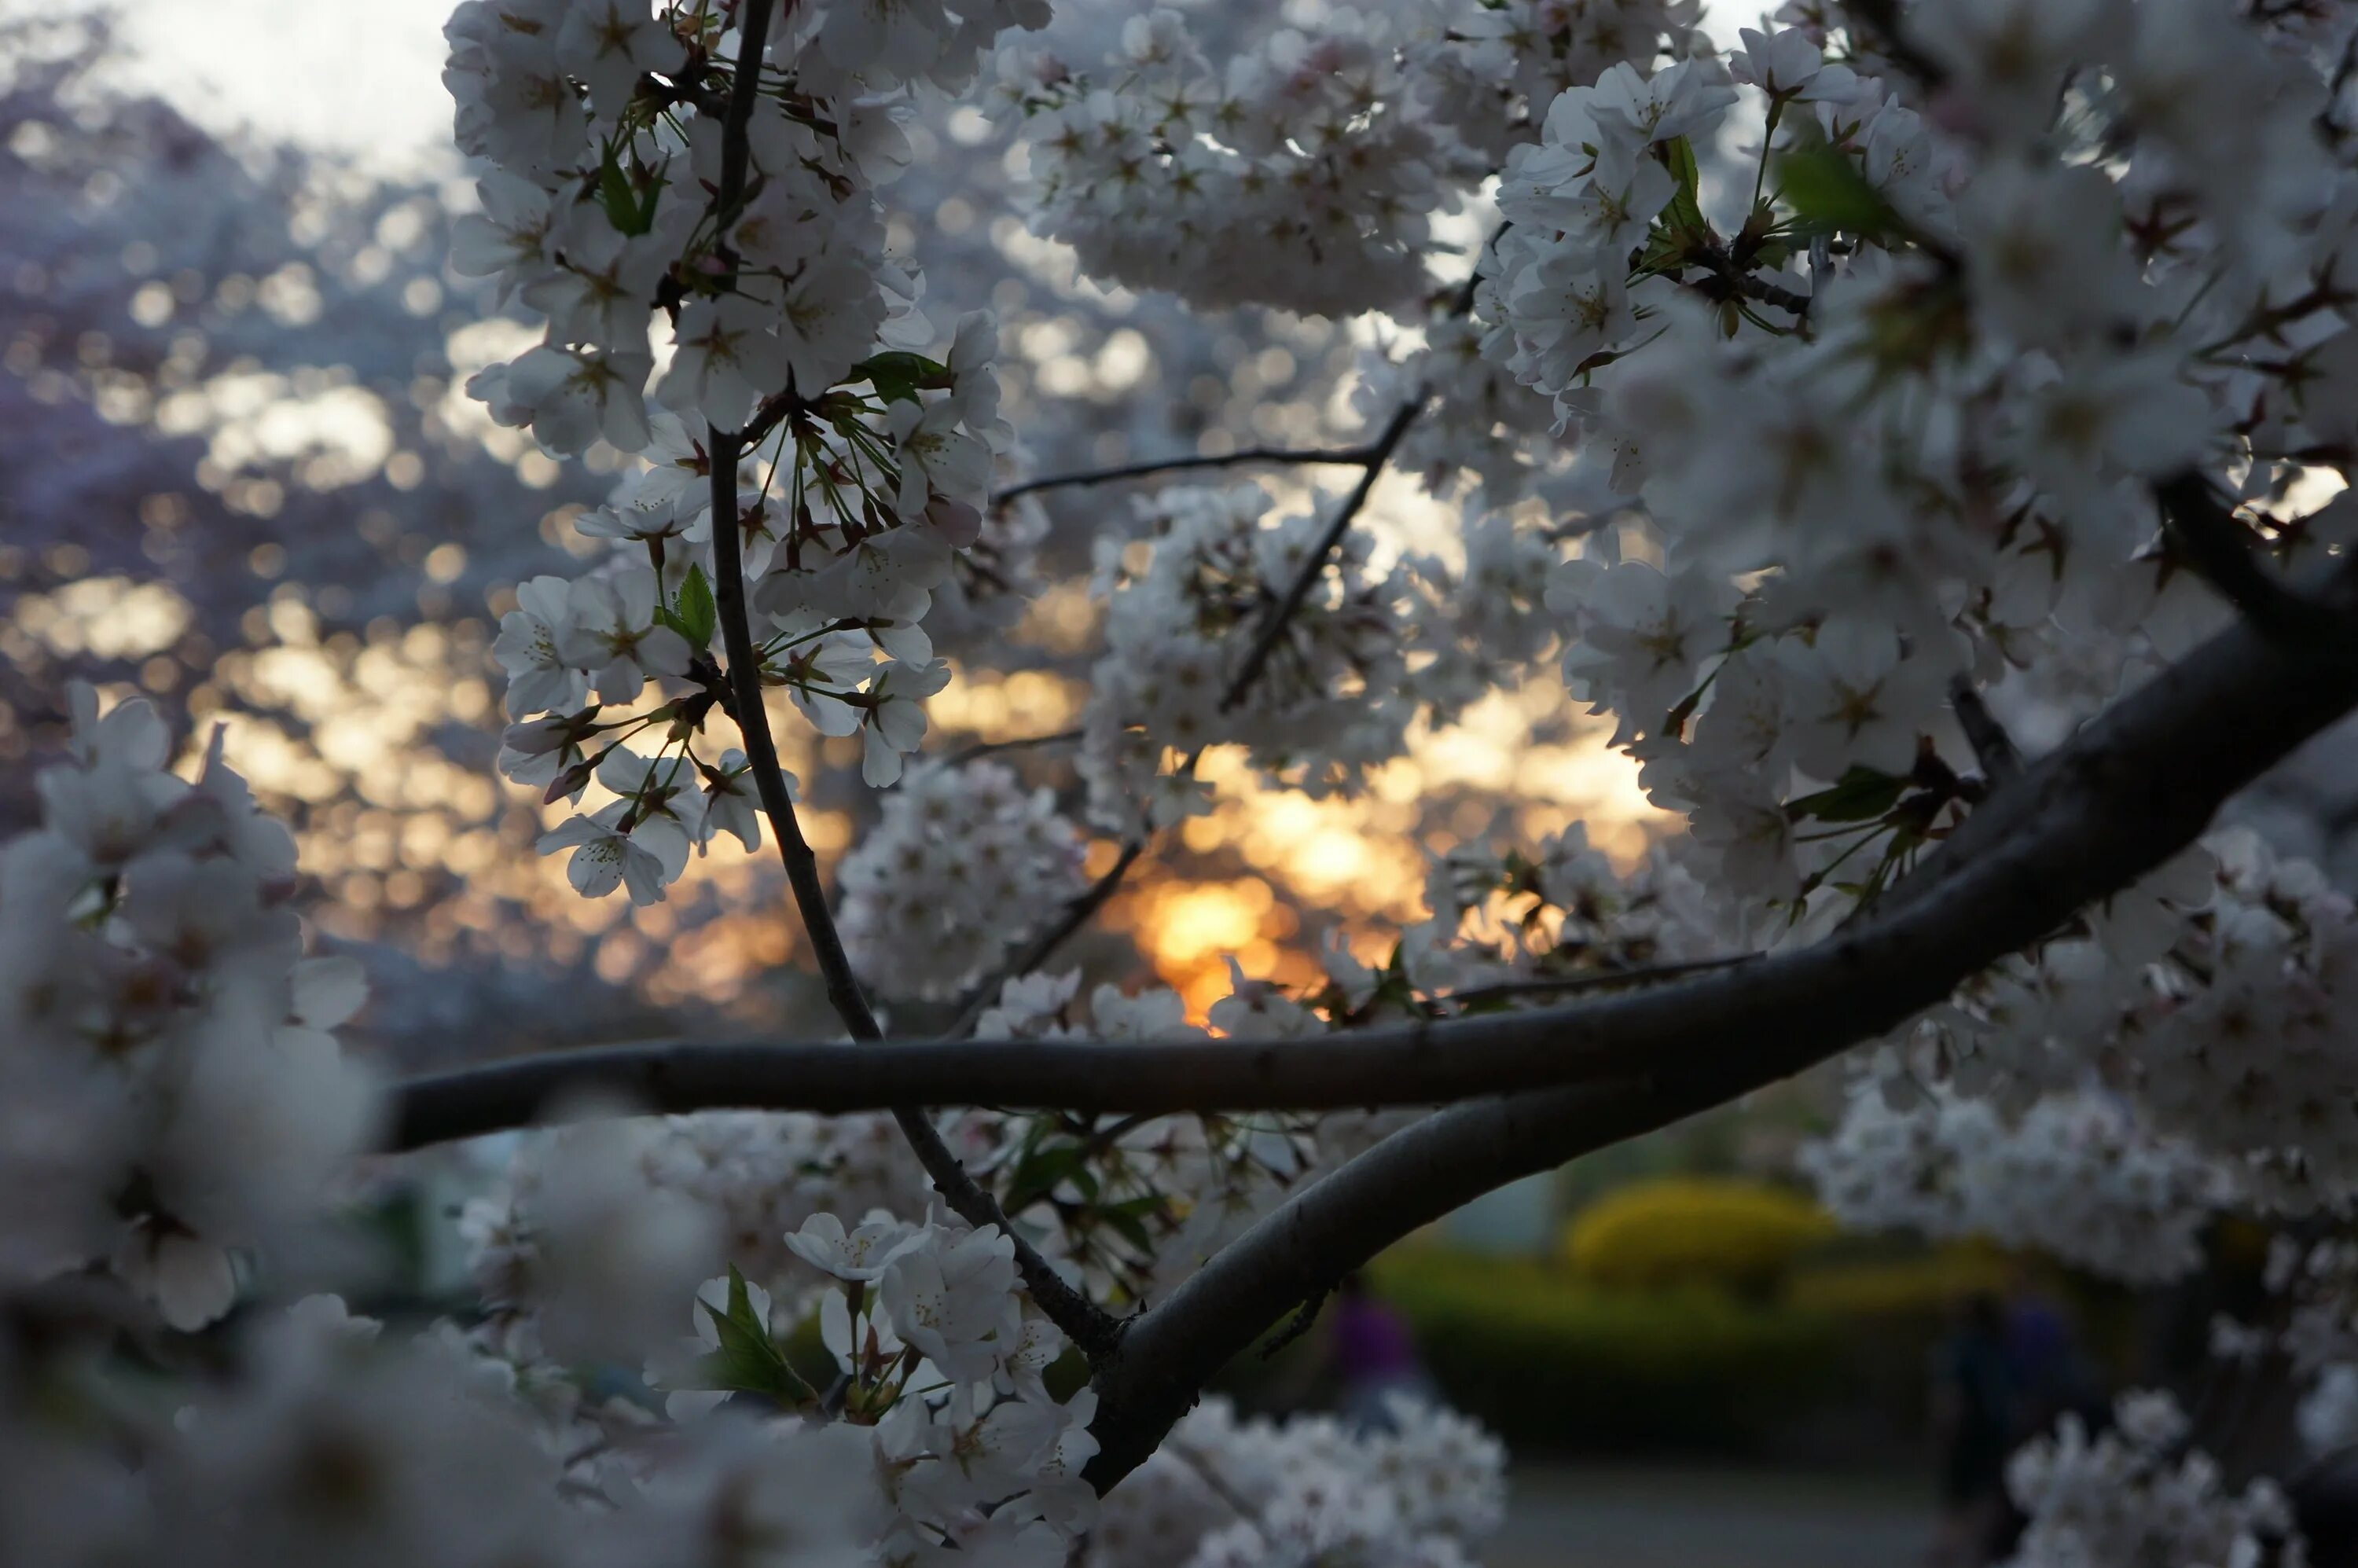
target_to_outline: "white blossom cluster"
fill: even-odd
[[[1013,944],[1051,921],[1058,907],[1085,887],[1080,840],[1047,788],[1026,792],[1007,766],[980,760],[958,767],[919,763],[884,798],[877,823],[839,865],[840,925],[848,952],[867,982],[890,998],[956,996],[997,968]]]
[[[2329,888],[2314,866],[2274,858],[2255,836],[2234,833],[2219,838],[2218,895],[2179,949],[2176,981],[2141,1009],[2126,1042],[2137,1057],[2141,1096],[2161,1126],[2185,1129],[2212,1147],[2253,1152],[2251,1181],[2267,1201],[2292,1208],[2338,1200],[2358,1181],[2358,997],[2348,994],[2358,953],[2358,915],[2348,897]]]
[[[497,1314],[476,1330],[393,1334],[323,1295],[272,1305],[286,1283],[341,1267],[321,1217],[373,1129],[374,1094],[329,1033],[361,1000],[352,962],[302,957],[292,841],[211,752],[193,784],[167,771],[168,733],[142,702],[106,711],[81,687],[70,760],[40,774],[46,822],[0,852],[0,912],[5,912],[8,1192],[0,1289],[46,1327],[28,1338],[14,1318],[0,1384],[0,1556],[45,1563],[516,1563],[930,1562],[939,1552],[1047,1568],[1065,1562],[1096,1502],[1076,1471],[1089,1454],[1090,1397],[1055,1401],[1037,1379],[1062,1341],[1027,1309],[1006,1235],[872,1216],[853,1236],[816,1205],[875,1195],[914,1209],[922,1195],[887,1124],[806,1125],[799,1150],[760,1141],[743,1117],[677,1123],[587,1122],[555,1132],[525,1179],[532,1203],[474,1217],[494,1308],[513,1283],[533,1295],[530,1319]],[[597,1396],[568,1367],[638,1360],[672,1333],[709,1252],[730,1243],[712,1211],[851,1285],[821,1316],[849,1390],[832,1408],[797,1389],[741,1276],[698,1295],[698,1354],[662,1357],[657,1385],[691,1397],[661,1422],[630,1400]],[[244,1295],[254,1303],[194,1358],[176,1351],[131,1365],[104,1352],[119,1335],[194,1334]],[[750,1419],[730,1395],[757,1396],[780,1415]]]
[[[1577,506],[1584,497],[1571,492],[1574,457],[1554,434],[1551,405],[1527,392],[1505,367],[1483,352],[1484,330],[1460,313],[1437,313],[1424,323],[1422,344],[1395,360],[1370,350],[1351,399],[1370,429],[1379,429],[1401,404],[1412,397],[1422,402],[1422,416],[1405,431],[1390,460],[1401,472],[1416,475],[1428,492],[1445,501],[1465,492],[1468,522],[1464,539],[1469,575],[1511,566],[1511,576],[1486,589],[1484,608],[1511,608],[1506,620],[1485,625],[1484,643],[1500,638],[1509,648],[1536,634],[1542,643],[1553,635],[1552,618],[1541,612],[1541,584],[1561,553],[1548,531],[1515,527],[1504,511],[1536,490],[1547,501]]]
[[[1138,287],[1168,290],[1201,308],[1264,302],[1308,314],[1339,314],[1403,304],[1425,291],[1433,212],[1452,206],[1484,170],[1463,144],[1414,112],[1390,22],[1380,12],[1327,9],[1313,30],[1283,28],[1216,69],[1200,55],[1178,10],[1158,9],[1129,20],[1102,82],[1078,73],[1050,52],[1004,51],[992,101],[1022,126],[1040,231],[1074,247],[1087,271]]]
[[[1261,1419],[1240,1421],[1225,1400],[1208,1399],[1176,1425],[1163,1448],[1106,1497],[1085,1563],[1090,1568],[1452,1568],[1467,1563],[1502,1520],[1505,1499],[1502,1448],[1473,1422],[1395,1395],[1393,1430],[1359,1433],[1328,1418],[1301,1417],[1280,1426]]]
[[[1826,1209],[1845,1225],[1861,1229],[1907,1229],[1934,1238],[1984,1237],[2009,1249],[2034,1249],[2090,1273],[2135,1284],[2160,1283],[2193,1271],[2202,1263],[2201,1231],[2234,1192],[2225,1173],[2183,1143],[2145,1132],[2118,1098],[2092,1091],[2045,1096],[2017,1119],[2009,1119],[1992,1103],[1938,1091],[1899,1109],[1877,1092],[1853,1096],[1836,1132],[1801,1151],[1801,1161]]]
[[[2248,830],[2227,829],[2087,914],[2085,929],[1997,966],[1917,1025],[1905,1046],[1887,1046],[1855,1092],[1908,1108],[1927,1081],[1996,1108],[2012,1125],[2045,1096],[2074,1097],[2086,1083],[2102,1079],[2125,1099],[2124,1147],[2180,1146],[2186,1158],[2216,1166],[2224,1194],[2240,1203],[2294,1212],[2341,1205],[2358,1180],[2358,1065],[2340,990],[2357,920],[2349,899],[2329,889],[2312,866],[2277,859]],[[1859,1125],[1894,1135],[1887,1116],[1854,1108]]]
[[[1963,757],[1949,694],[2098,638],[2125,643],[2129,667],[2172,652],[2219,613],[2163,529],[2153,486],[2188,471],[2249,476],[2217,482],[2255,548],[2290,551],[2303,531],[2272,509],[2288,483],[2342,438],[2335,276],[2346,240],[2347,138],[2318,122],[2342,38],[2331,27],[2248,23],[2212,0],[2063,7],[1927,2],[1905,11],[1902,32],[1971,114],[1942,121],[1907,71],[1852,47],[1867,28],[1831,34],[1825,7],[1794,7],[1804,26],[1750,32],[1725,63],[1700,55],[1654,68],[1645,49],[1549,104],[1538,140],[1510,148],[1498,201],[1510,225],[1487,256],[1476,306],[1490,352],[1555,405],[1615,492],[1642,508],[1660,561],[1571,561],[1552,586],[1574,687],[1617,717],[1657,802],[1684,811],[1727,885],[1760,908],[1872,894],[1954,810]],[[1740,97],[1762,108],[1769,134],[1738,166],[1751,202],[1705,205],[1695,170]],[[2203,126],[2217,121],[2267,177],[2236,183]]]
[[[2324,1385],[2344,1381],[2333,1368],[2358,1363],[2358,1245],[2341,1236],[2310,1241],[2283,1233],[2272,1238],[2263,1275],[2268,1303],[2250,1323],[2223,1316],[2213,1323],[2213,1352],[2222,1357],[2253,1362],[2272,1354],[2280,1356],[2296,1378],[2311,1381],[2322,1420],[2342,1396]]]
[[[2077,1414],[2063,1415],[2053,1436],[2036,1439],[2016,1454],[2008,1465],[2007,1488],[2029,1521],[2010,1564],[2014,1568],[2087,1568],[2099,1564],[2158,1564],[2171,1568],[2210,1568],[2221,1564],[2300,1568],[2308,1561],[2285,1497],[2264,1476],[2239,1492],[2230,1490],[2216,1459],[2185,1446],[2188,1420],[2169,1394],[2132,1392],[2117,1401],[2114,1426],[2092,1439]]]
[[[400,1336],[325,1296],[260,1318],[242,1338],[237,1377],[152,1422],[129,1406],[147,1463],[136,1471],[70,1446],[30,1419],[0,1433],[12,1462],[0,1539],[21,1562],[360,1564],[543,1563],[564,1568],[647,1563],[794,1564],[928,1563],[951,1551],[1016,1568],[1053,1568],[1065,1560],[1096,1505],[1076,1470],[1091,1453],[1088,1393],[1057,1402],[1038,1380],[1062,1343],[1015,1295],[1011,1244],[996,1233],[874,1223],[856,1234],[873,1249],[855,1254],[839,1225],[813,1225],[792,1239],[798,1252],[854,1284],[857,1310],[834,1292],[824,1340],[842,1368],[841,1419],[825,1420],[769,1335],[766,1295],[731,1277],[712,1281],[695,1296],[694,1336],[679,1354],[657,1357],[657,1382],[673,1390],[665,1420],[626,1400],[593,1400],[559,1369],[522,1364],[449,1325]],[[795,1413],[752,1416],[731,1394]]]
[[[822,1340],[836,1367],[839,1388],[827,1391],[845,1417],[843,1444],[854,1457],[840,1467],[851,1497],[826,1498],[827,1512],[856,1506],[872,1520],[869,1541],[854,1540],[845,1560],[894,1563],[962,1562],[969,1552],[1012,1565],[1065,1562],[1094,1517],[1098,1498],[1078,1475],[1098,1446],[1086,1431],[1097,1401],[1087,1389],[1059,1402],[1041,1379],[1065,1348],[1063,1337],[1046,1320],[1026,1313],[1018,1292],[1013,1240],[995,1229],[908,1224],[878,1210],[849,1230],[832,1213],[816,1216],[784,1240],[795,1256],[830,1280],[818,1309]],[[817,1402],[773,1341],[769,1294],[728,1275],[698,1292],[694,1338],[651,1368],[654,1381],[672,1390],[666,1408],[693,1431],[699,1409],[723,1414],[726,1393],[746,1390],[749,1366],[774,1381],[760,1391],[795,1402]],[[830,1477],[815,1476],[796,1484],[796,1493],[819,1495]]]
[[[190,783],[168,770],[170,736],[146,701],[124,701],[101,716],[95,692],[74,687],[70,757],[37,775],[42,823],[0,851],[0,1291],[97,1264],[149,1298],[171,1326],[194,1330],[229,1312],[240,1290],[233,1252],[299,1243],[299,1221],[373,1131],[371,1079],[343,1058],[332,1031],[364,1000],[358,965],[347,957],[307,958],[295,910],[295,848],[284,827],[261,813],[214,743]]]
[[[1456,984],[1574,977],[1704,959],[1725,949],[1706,891],[1676,860],[1659,848],[1626,875],[1589,841],[1584,822],[1542,838],[1530,852],[1497,852],[1481,842],[1460,845],[1433,859],[1425,896],[1439,928],[1458,936],[1466,959],[1487,953],[1496,965],[1472,967]]]
[[[1682,57],[1707,44],[1695,24],[1701,6],[1678,0],[1504,0],[1489,4],[1464,5],[1438,2],[1422,6],[1404,50],[1418,112],[1433,124],[1445,126],[1495,168],[1515,146],[1535,139],[1537,123],[1563,91],[1593,84],[1607,70],[1627,61],[1649,63],[1657,51]]]
[[[707,720],[728,707],[717,647],[715,524],[735,537],[764,685],[781,686],[821,734],[862,736],[868,781],[889,784],[925,733],[923,700],[948,679],[921,623],[965,551],[979,541],[992,456],[1011,438],[998,413],[994,327],[979,315],[962,321],[944,363],[914,352],[932,333],[914,309],[917,280],[887,257],[877,191],[910,157],[897,122],[917,87],[957,88],[1002,29],[1045,20],[1033,0],[883,7],[849,1],[790,8],[761,62],[738,59],[740,35],[712,5],[607,0],[467,0],[447,28],[460,149],[493,167],[481,182],[481,211],[458,225],[453,265],[488,278],[546,321],[546,342],[470,384],[495,416],[567,454],[598,442],[644,460],[582,531],[615,542],[615,554],[579,579],[534,579],[504,620],[497,651],[511,677],[503,772],[578,804],[593,777],[611,799],[547,835],[543,850],[571,849],[570,879],[584,894],[655,902],[695,847],[725,831],[757,846],[760,831],[743,758],[698,749]],[[775,73],[749,121],[742,191],[729,190],[723,114],[746,69]],[[711,516],[713,431],[747,434],[735,517]]]
[[[1416,705],[1408,682],[1405,572],[1375,573],[1365,537],[1346,538],[1288,622],[1260,677],[1232,703],[1228,699],[1256,630],[1300,574],[1325,524],[1314,512],[1268,520],[1269,497],[1258,485],[1174,488],[1141,503],[1133,537],[1102,535],[1098,543],[1098,584],[1109,597],[1105,652],[1093,670],[1079,768],[1089,787],[1091,819],[1120,831],[1134,826],[1141,801],[1153,820],[1164,823],[1207,808],[1208,793],[1189,769],[1164,770],[1167,751],[1189,756],[1213,743],[1242,743],[1256,765],[1273,773],[1300,773],[1299,785],[1314,793],[1349,784],[1358,768],[1395,754]]]

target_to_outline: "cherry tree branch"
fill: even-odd
[[[1416,1103],[1484,1094],[1416,1123],[1283,1204],[1127,1330],[1098,1367],[1100,1453],[1088,1476],[1102,1490],[1142,1460],[1217,1368],[1288,1310],[1390,1241],[1492,1187],[1741,1095],[1897,1027],[1991,963],[2055,931],[2088,903],[2117,893],[2193,840],[2223,800],[2358,704],[2358,663],[2342,639],[2290,643],[2239,622],[2115,705],[2074,738],[2000,789],[1865,916],[1812,946],[1641,989],[1549,1009],[1491,1014],[1301,1043],[940,1043],[877,1050],[682,1045],[529,1058],[415,1082],[396,1096],[397,1146],[524,1124],[554,1093],[586,1085],[640,1090],[659,1108],[764,1103],[831,1110],[902,1100],[1049,1106],[1103,1112]]]
[[[1087,486],[1172,472],[1261,463],[1286,465],[1366,466],[1371,449],[1364,446],[1336,449],[1303,449],[1254,446],[1222,454],[1194,454],[1039,477],[1022,481],[992,493],[990,505],[1002,506],[1023,496],[1054,489]]]
[[[911,1103],[1043,1108],[1109,1115],[1418,1105],[1628,1076],[1740,1048],[1750,1058],[1820,1057],[1899,1023],[1985,967],[2058,929],[2086,903],[2113,894],[2189,842],[2224,797],[2358,701],[2358,665],[2277,645],[2239,625],[2190,654],[1989,797],[1942,847],[1855,920],[1817,945],[1555,1007],[1488,1013],[1304,1039],[1146,1042],[933,1041],[871,1052],[827,1044],[656,1043],[525,1056],[416,1079],[396,1091],[391,1147],[406,1148],[526,1125],[549,1102],[578,1088],[617,1090],[660,1112],[725,1107],[840,1112]]]
[[[1051,733],[974,743],[942,755],[940,760],[945,766],[957,766],[988,756],[1013,751],[1050,747],[1076,742],[1084,738],[1085,732],[1078,728]]]
[[[1734,1098],[1893,1027],[1996,958],[2055,927],[2078,905],[2123,888],[2193,840],[2225,798],[2358,704],[2358,664],[2339,636],[2293,645],[2241,622],[2123,701],[1974,814],[1925,864],[1936,891],[1893,915],[1877,915],[1813,947],[1617,1002],[1625,1018],[1665,999],[1749,1005],[1689,1019],[1690,1033],[1628,1063],[1624,1076],[1532,1094],[1471,1100],[1415,1123],[1290,1198],[1133,1324],[1115,1357],[1097,1371],[1098,1453],[1085,1474],[1101,1493],[1145,1459],[1218,1368],[1280,1317],[1396,1239],[1489,1190]]]
[[[1625,969],[1599,969],[1562,976],[1503,981],[1451,993],[1446,1000],[1460,1006],[1522,997],[1556,996],[1656,984],[1758,960],[1761,954],[1748,953],[1699,959],[1671,962]]]
[[[1332,517],[1283,593],[1257,627],[1254,637],[1224,693],[1220,706],[1223,712],[1235,708],[1258,681],[1293,619],[1322,577],[1327,562],[1368,500],[1392,455],[1426,405],[1429,396],[1421,384],[1416,393],[1402,401],[1376,438],[1365,449],[1360,477]]]
[[[1952,708],[1973,751],[1985,779],[1993,785],[2006,782],[2020,772],[2022,760],[2010,736],[1988,707],[1968,676],[1961,674],[1952,680],[1950,690]]]
[[[1087,890],[1068,901],[1055,921],[1031,937],[1011,957],[968,990],[944,1037],[954,1040],[966,1036],[984,1011],[995,1001],[1009,980],[1034,972],[1109,902],[1150,841],[1143,832],[1123,842],[1116,860]]]
[[[1138,465],[1071,478],[1073,483],[1240,460],[1271,460],[1352,464],[1362,468],[1361,475],[1283,594],[1257,628],[1244,659],[1224,692],[1220,711],[1231,710],[1256,684],[1291,622],[1306,599],[1407,432],[1430,399],[1422,384],[1397,409],[1375,438],[1356,448],[1312,452],[1278,449],[1255,449],[1220,460],[1184,459],[1166,464]],[[1010,979],[1033,971],[1087,923],[1111,897],[1152,837],[1149,828],[1126,840],[1115,865],[1092,887],[1069,904],[1055,923],[1022,946],[1016,957],[984,979],[967,998],[950,1034],[961,1034]],[[1478,264],[1452,296],[1447,315],[1462,318],[1472,309],[1481,278]],[[1019,486],[994,500],[1004,500],[1043,485]],[[1200,747],[1184,764],[1191,773],[1203,753]],[[1507,230],[1502,224],[1489,243]]]
[[[731,707],[764,814],[770,821],[795,903],[835,1011],[855,1041],[870,1044],[884,1038],[857,978],[833,919],[815,855],[802,832],[777,755],[763,697],[762,659],[752,638],[742,568],[738,483],[741,436],[712,425],[708,428],[716,608],[728,657]],[[1119,1336],[1120,1322],[1067,1282],[1011,1225],[993,1196],[968,1173],[921,1108],[900,1098],[889,1108],[918,1160],[949,1206],[977,1228],[993,1225],[1014,1243],[1016,1264],[1037,1305],[1094,1360],[1106,1355]],[[713,210],[723,223],[742,196],[749,160],[749,122],[758,100],[759,70],[771,18],[781,7],[761,0],[742,16],[739,68],[723,127],[721,168]]]

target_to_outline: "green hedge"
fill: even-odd
[[[1827,1314],[1757,1303],[1704,1287],[1643,1292],[1598,1290],[1548,1264],[1415,1249],[1397,1252],[1377,1263],[1372,1282],[1410,1319],[1426,1363],[1449,1400],[1526,1448],[1558,1450],[1647,1446],[1739,1452],[1762,1446],[1801,1409],[1843,1391],[1842,1322]]]

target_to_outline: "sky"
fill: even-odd
[[[438,76],[445,49],[440,31],[455,0],[328,0],[323,4],[290,4],[288,0],[117,0],[124,38],[135,53],[133,73],[211,129],[248,127],[271,136],[352,155],[375,168],[412,170],[441,161],[448,144],[451,110]]]

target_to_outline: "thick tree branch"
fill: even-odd
[[[1757,960],[1760,954],[1747,953],[1716,957],[1671,962],[1621,970],[1601,969],[1563,976],[1511,980],[1472,988],[1449,994],[1448,1000],[1460,1006],[1523,997],[1559,996],[1657,984]]]
[[[2126,885],[2194,839],[2227,796],[2358,703],[2358,663],[2346,653],[2326,659],[2239,623],[2116,706],[1960,827],[1925,868],[1937,890],[1895,915],[1880,915],[1806,951],[1631,998],[1618,1009],[1627,1015],[1665,997],[1752,992],[1752,1007],[1628,1062],[1627,1076],[1533,1094],[1469,1101],[1414,1124],[1290,1199],[1133,1324],[1114,1360],[1098,1369],[1099,1413],[1091,1429],[1102,1446],[1086,1475],[1101,1493],[1150,1454],[1215,1372],[1280,1316],[1401,1236],[1493,1188],[1738,1097],[1892,1027],[2000,955],[2054,927],[2075,906]],[[1938,972],[1914,986],[1904,974],[1911,966]],[[1926,949],[1945,934],[1964,950]]]
[[[1026,495],[1059,488],[1081,487],[1180,471],[1254,464],[1366,466],[1371,452],[1367,446],[1335,449],[1303,449],[1254,446],[1222,454],[1194,454],[1033,478],[992,493],[990,505],[1000,507]]]
[[[1899,1025],[1987,965],[2059,928],[2082,905],[2119,892],[2193,840],[2225,798],[2358,703],[2358,663],[2342,638],[2291,643],[2240,622],[2151,680],[1992,797],[1866,916],[1810,948],[1569,1006],[1307,1041],[1187,1044],[951,1043],[879,1049],[676,1046],[527,1058],[411,1083],[396,1098],[396,1147],[525,1124],[553,1095],[579,1087],[621,1087],[665,1110],[717,1104],[840,1109],[902,1100],[1048,1106],[1102,1112],[1422,1103],[1508,1088],[1540,1091],[1472,1100],[1419,1122],[1290,1200],[1129,1329],[1098,1369],[1100,1454],[1088,1475],[1102,1489],[1141,1461],[1216,1369],[1291,1307],[1402,1234],[1492,1187],[1749,1091]]]
[[[768,818],[832,1007],[855,1042],[879,1043],[883,1035],[853,970],[829,909],[815,855],[801,830],[781,768],[763,697],[762,661],[751,632],[741,557],[738,479],[741,437],[708,426],[716,606],[728,657],[731,705],[764,814]],[[1094,1360],[1107,1355],[1120,1333],[1119,1322],[1064,1280],[1012,1227],[992,1195],[968,1173],[921,1108],[903,1099],[889,1108],[916,1156],[949,1207],[975,1227],[995,1226],[1013,1241],[1017,1265],[1037,1305]],[[723,127],[721,168],[713,210],[724,224],[742,195],[749,160],[749,120],[759,100],[758,81],[769,23],[779,7],[770,0],[756,0],[742,16],[739,68]]]
[[[1743,1060],[1812,1060],[1899,1023],[1996,958],[2030,944],[2167,859],[2197,833],[2222,799],[2358,701],[2358,671],[2348,659],[2321,660],[2237,626],[2151,681],[1980,806],[1945,844],[1858,920],[1812,946],[1563,1006],[1494,1013],[1295,1041],[910,1043],[871,1053],[829,1044],[658,1044],[528,1056],[415,1080],[398,1092],[393,1146],[404,1148],[525,1125],[552,1099],[583,1087],[621,1092],[660,1112],[724,1107],[845,1111],[914,1102],[1052,1108],[1112,1115],[1421,1104],[1660,1070],[1662,1064],[1739,1052]]]

